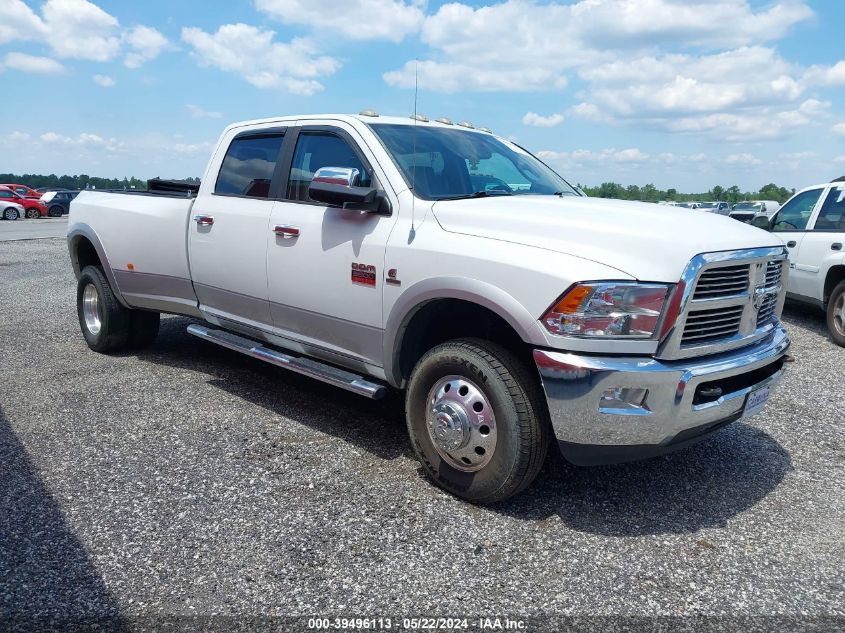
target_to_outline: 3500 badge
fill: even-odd
[[[352,262],[351,267],[351,282],[374,287],[376,286],[376,267],[372,265]]]

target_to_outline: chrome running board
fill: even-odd
[[[225,331],[192,324],[187,327],[188,333],[202,339],[266,362],[347,390],[372,399],[380,399],[386,394],[387,388],[383,385],[369,381],[362,376],[307,358],[293,356],[265,347],[254,340]]]

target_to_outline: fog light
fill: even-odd
[[[647,415],[651,413],[646,402],[649,390],[640,388],[633,388],[617,387],[605,390],[601,397],[599,405],[599,412],[623,415]]]

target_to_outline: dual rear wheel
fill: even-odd
[[[152,345],[158,333],[160,320],[160,313],[128,309],[119,303],[110,286],[101,268],[97,266],[88,266],[83,269],[78,282],[77,293],[77,309],[81,330],[88,345],[92,350],[102,353],[118,351],[125,349],[140,349]]]

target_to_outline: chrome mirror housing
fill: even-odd
[[[324,183],[352,187],[358,186],[360,179],[360,172],[358,169],[349,167],[335,167],[328,166],[317,169],[312,179],[312,183]]]

